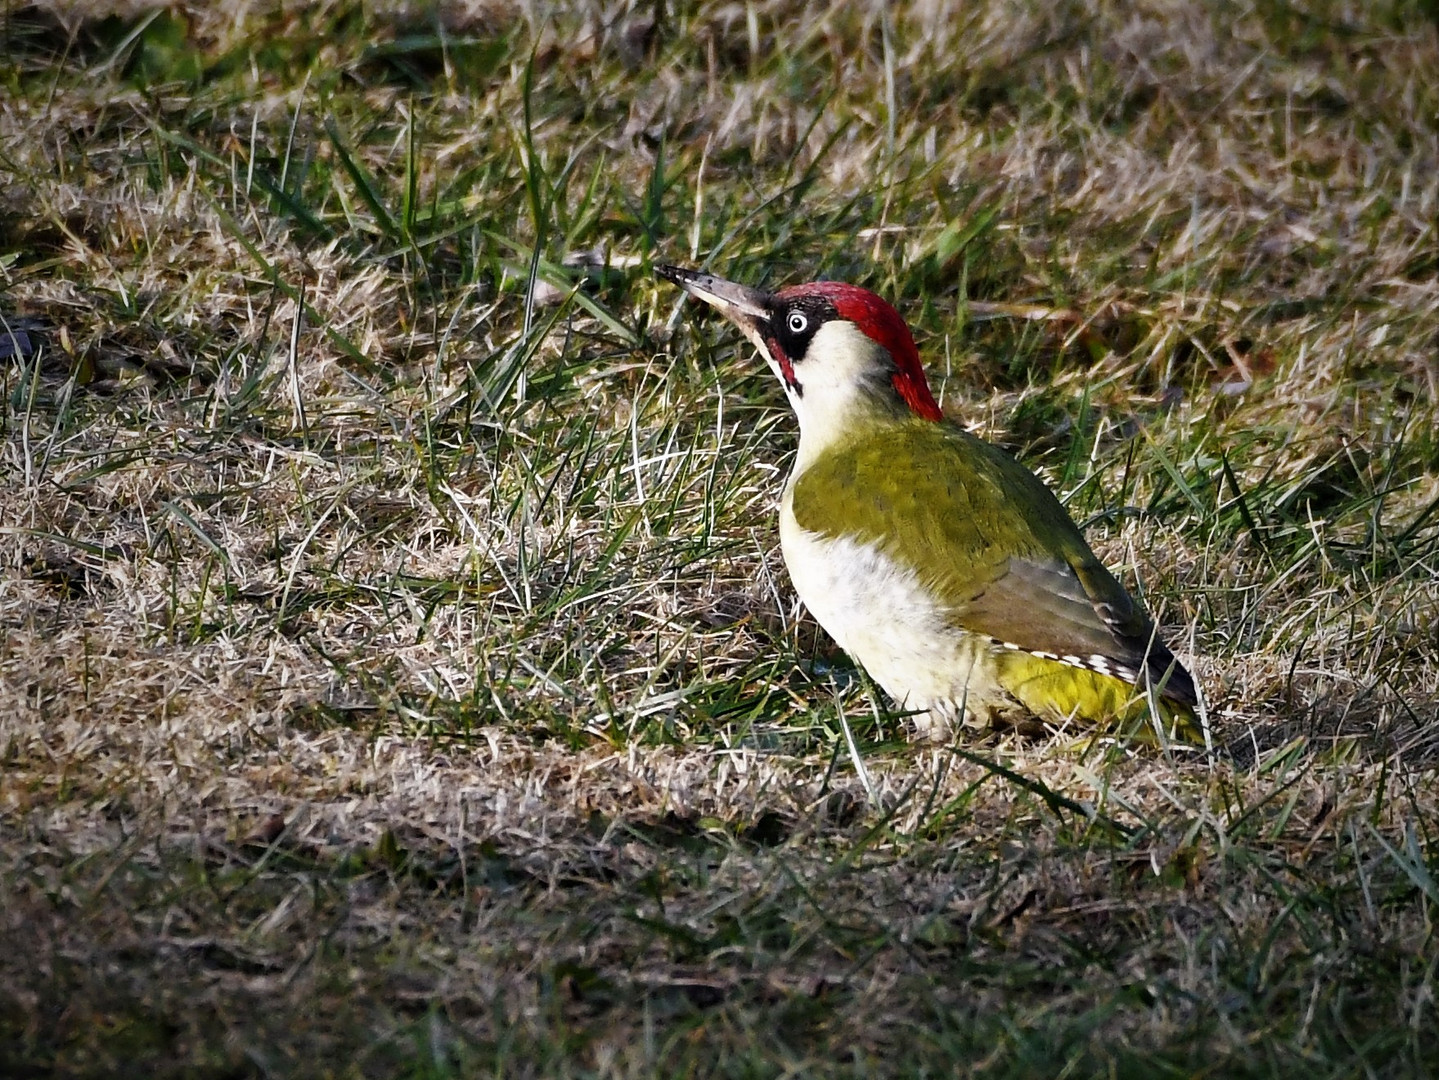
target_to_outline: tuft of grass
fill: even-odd
[[[1425,1075],[1439,1067],[1434,1010],[1439,451],[1434,437],[1439,303],[1439,39],[1425,3],[829,5],[763,0],[747,5],[250,5],[238,19],[205,6],[15,5],[0,13],[0,455],[0,1071],[8,1075],[1091,1075]],[[792,600],[772,521],[795,436],[780,393],[735,337],[648,274],[659,257],[760,284],[843,276],[890,295],[913,324],[946,411],[1044,474],[1201,679],[1221,754],[1185,757],[1114,736],[917,745]]]

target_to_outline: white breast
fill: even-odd
[[[897,563],[875,545],[826,536],[803,529],[794,518],[788,490],[781,508],[780,531],[783,554],[797,593],[822,627],[855,659],[901,708],[931,710],[939,722],[953,716],[963,699],[979,721],[987,715],[987,701],[1001,692],[994,682],[989,642],[954,626],[912,570]]]

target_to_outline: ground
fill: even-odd
[[[1403,1076],[1437,1072],[1439,604],[1439,13],[1432,2],[818,4],[254,4],[239,7],[11,3],[0,16],[0,377],[4,377],[0,574],[0,1071],[8,1076],[878,1075]],[[777,551],[775,504],[796,436],[780,390],[738,335],[650,274],[652,260],[697,265],[757,286],[842,277],[882,292],[910,319],[948,415],[1013,452],[1057,490],[1102,557],[1147,603],[1204,689],[1211,746],[1188,749],[1129,732],[978,735],[920,744],[796,605]]]

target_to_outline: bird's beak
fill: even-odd
[[[770,313],[770,294],[708,274],[668,265],[656,265],[654,269],[657,274],[681,287],[687,292],[711,305],[733,322],[764,354],[769,355],[767,342]]]

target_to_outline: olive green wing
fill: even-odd
[[[1042,482],[1007,454],[954,426],[917,420],[875,430],[824,456],[796,479],[792,505],[797,522],[808,530],[875,543],[896,560],[912,569],[948,610],[955,625],[1020,650],[1135,681],[1146,667],[1154,684],[1164,683],[1166,696],[1189,705],[1196,701],[1192,680],[1156,635],[1149,616],[1096,558],[1068,514]]]

